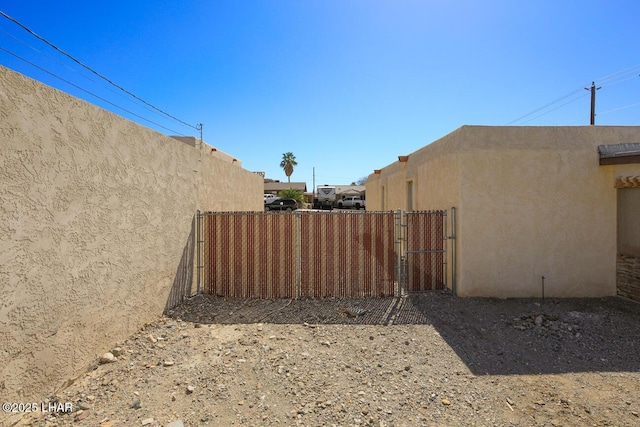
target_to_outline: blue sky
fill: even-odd
[[[156,107],[193,126],[203,122],[204,141],[240,159],[247,170],[265,172],[268,178],[287,180],[279,164],[283,153],[293,151],[299,164],[291,178],[312,187],[314,166],[317,184],[349,184],[464,125],[585,125],[589,123],[590,93],[582,88],[597,82],[596,125],[640,125],[640,1],[474,0],[204,0],[182,1],[143,0],[79,1],[0,1],[0,10],[102,75]],[[0,64],[166,134],[199,135],[198,131],[141,105],[29,34],[10,20],[0,16]],[[80,90],[18,59],[14,54],[84,89]],[[137,116],[112,106],[121,106]]]

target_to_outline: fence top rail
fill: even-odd
[[[447,214],[447,210],[422,210],[420,211],[408,211],[404,212],[408,215],[415,214],[442,214],[446,215]]]
[[[294,211],[219,211],[206,211],[204,212],[198,211],[198,214],[202,216],[214,216],[218,215],[222,216],[237,215],[253,215],[257,216],[270,215],[333,215],[337,216],[341,215],[345,216],[356,215],[390,215],[397,214],[398,211],[338,211],[334,210],[330,211],[298,209]],[[446,215],[448,210],[421,210],[419,211],[402,211],[402,213],[409,215],[418,215],[431,214],[435,215],[439,214]]]
[[[219,211],[215,212],[211,211],[204,212],[200,212],[199,215],[204,216],[235,216],[239,215],[244,216],[260,216],[283,215],[326,215],[343,216],[366,215],[392,215],[396,213],[392,211],[323,211],[301,210],[297,210],[293,211],[270,211],[266,212],[262,211]]]

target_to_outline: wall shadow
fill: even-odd
[[[165,314],[180,304],[184,302],[186,298],[190,297],[192,293],[193,276],[194,266],[194,249],[195,217],[191,221],[191,230],[184,247],[183,251],[166,304],[164,310]]]
[[[525,299],[457,298],[437,293],[409,295],[405,301],[394,324],[430,323],[473,373],[477,375],[519,375],[554,374],[574,372],[636,372],[640,370],[640,305],[618,297],[583,299]]]

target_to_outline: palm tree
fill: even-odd
[[[286,152],[288,153],[284,153],[280,165],[284,170],[285,173],[288,178],[288,182],[290,183],[290,176],[292,175],[294,168],[294,166],[297,166],[297,163],[295,159],[295,155],[291,152]]]

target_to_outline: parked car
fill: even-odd
[[[277,195],[273,194],[264,194],[264,202],[265,204],[270,203],[276,200],[280,199]]]
[[[299,203],[295,199],[289,198],[285,198],[283,199],[279,199],[266,204],[265,205],[265,211],[278,210],[283,211],[291,211],[295,210],[299,208]]]
[[[356,209],[365,208],[366,204],[365,200],[358,196],[351,196],[341,199],[338,203],[338,208],[352,208]]]

